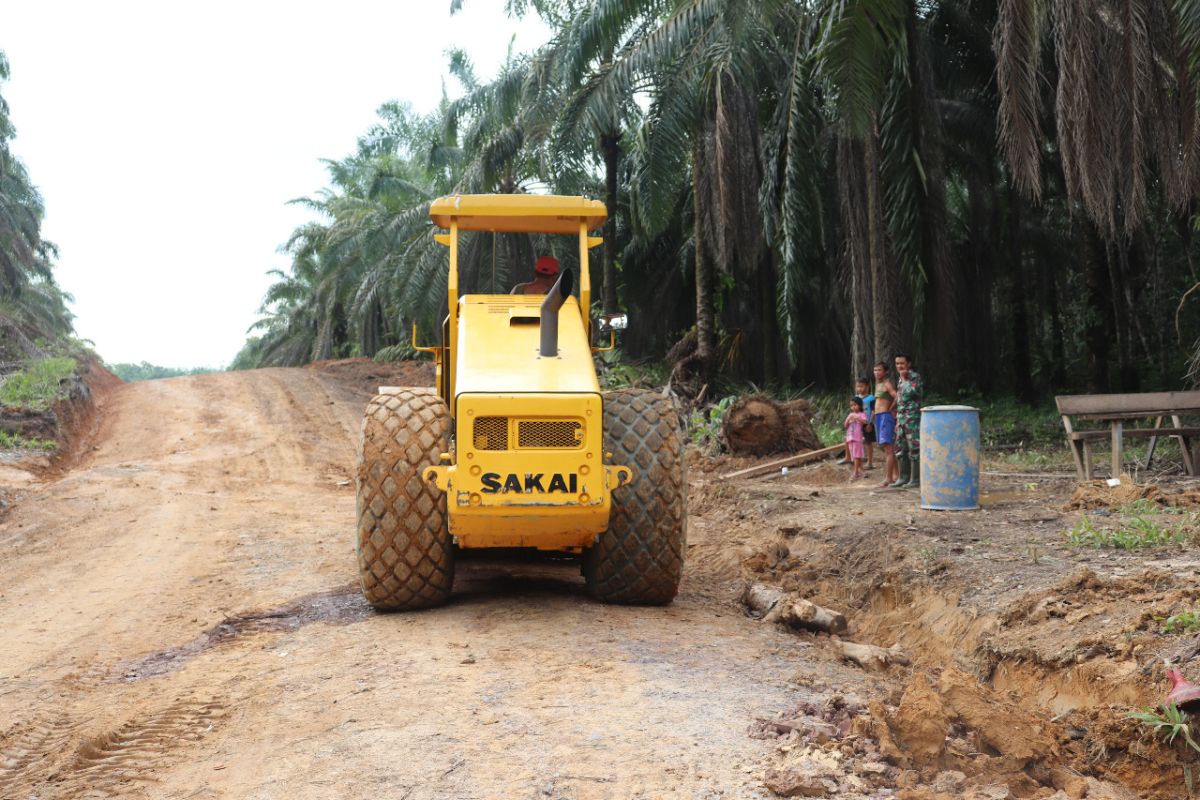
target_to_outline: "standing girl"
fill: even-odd
[[[874,402],[874,396],[871,392],[869,380],[865,377],[856,379],[855,394],[863,399],[863,410],[866,416],[866,424],[864,428],[864,444],[866,465],[865,470],[874,470],[874,444],[876,440],[875,430],[873,424]]]
[[[862,398],[855,395],[850,401],[850,412],[844,422],[844,428],[846,432],[846,443],[849,456],[853,466],[851,481],[865,477],[862,467],[863,460],[865,455],[864,430],[867,421]]]

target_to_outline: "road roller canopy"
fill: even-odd
[[[505,194],[501,195],[455,195],[438,198],[431,205],[430,216],[435,224],[444,229],[450,229],[452,219],[456,219],[459,231],[516,232],[564,234],[578,234],[580,220],[586,221],[588,232],[597,230],[604,224],[607,214],[603,202],[578,196]]]

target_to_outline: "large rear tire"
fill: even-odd
[[[686,474],[681,427],[676,413],[667,399],[648,391],[632,389],[607,393],[604,398],[604,450],[613,454],[612,463],[629,466],[635,474],[631,483],[614,491],[609,527],[584,554],[584,573],[590,594],[601,602],[637,605],[666,605],[676,596],[682,575],[686,543]]]
[[[439,464],[439,454],[447,450],[450,425],[447,404],[432,389],[406,388],[391,394],[376,395],[370,402],[365,412],[357,473],[357,552],[363,595],[374,608],[386,610],[423,608],[443,603],[451,592],[454,575],[454,547],[447,526],[445,494],[421,478],[423,468]]]

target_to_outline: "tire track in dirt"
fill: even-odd
[[[78,746],[67,769],[66,780],[82,781],[90,790],[115,790],[114,784],[134,780],[149,780],[156,769],[164,768],[171,759],[183,756],[178,751],[210,734],[226,713],[226,706],[212,699],[187,698],[178,700],[155,712],[128,720],[114,730],[89,737]]]
[[[0,797],[15,797],[31,789],[43,778],[53,773],[63,758],[63,753],[75,737],[77,725],[64,715],[45,719],[36,719],[20,725],[0,739]]]
[[[260,379],[250,383],[248,387],[253,399],[254,418],[252,428],[258,430],[282,429],[287,434],[274,437],[267,452],[253,453],[256,463],[251,469],[262,475],[264,480],[274,483],[282,480],[315,479],[332,457],[343,463],[342,470],[348,475],[353,474],[353,448],[357,442],[356,434],[347,430],[345,405],[331,398],[322,383],[303,373],[303,393],[293,386],[297,376],[294,370],[258,370],[257,375]],[[344,433],[344,442],[329,436],[331,427]]]
[[[181,755],[180,751],[210,734],[226,714],[226,705],[213,699],[180,698],[161,708],[130,718],[113,728],[97,730],[96,726],[64,716],[31,721],[5,737],[0,748],[0,797],[78,797],[85,788],[89,797],[97,793],[111,796],[118,794],[117,784],[151,780],[155,771]]]
[[[0,797],[48,799],[104,794],[133,798],[201,796],[314,798],[407,796],[411,800],[545,796],[574,798],[763,796],[746,766],[758,763],[767,745],[745,735],[752,718],[793,702],[798,691],[788,683],[792,659],[807,646],[684,594],[668,609],[609,607],[587,601],[576,563],[467,562],[450,604],[422,614],[384,615],[368,612],[355,584],[354,489],[339,477],[352,475],[365,390],[309,370],[262,370],[127,385],[114,392],[96,451],[72,473],[32,490],[30,499],[0,522],[0,538],[19,533],[27,543],[6,551],[0,638],[0,719],[20,722],[0,735]]]

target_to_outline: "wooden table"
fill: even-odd
[[[1150,445],[1145,467],[1149,468],[1159,436],[1172,436],[1179,440],[1186,470],[1189,475],[1197,475],[1191,447],[1191,437],[1200,437],[1200,427],[1184,427],[1180,419],[1186,415],[1200,415],[1200,391],[1058,396],[1056,402],[1076,464],[1080,480],[1090,480],[1092,471],[1089,442],[1109,439],[1112,449],[1112,474],[1115,478],[1122,473],[1124,440],[1128,437],[1150,438]],[[1072,416],[1079,420],[1106,423],[1107,429],[1074,430],[1071,420]],[[1126,422],[1141,419],[1154,419],[1154,428],[1128,428]],[[1172,425],[1164,429],[1163,421],[1170,417]]]

